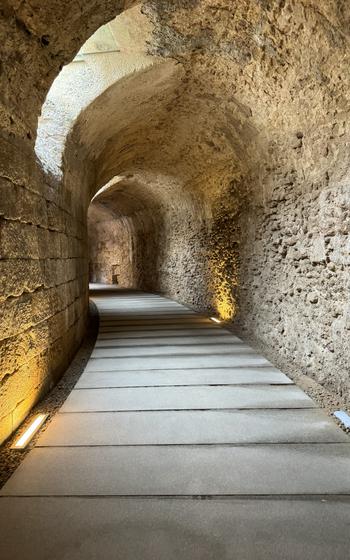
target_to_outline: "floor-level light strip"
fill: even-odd
[[[47,418],[47,414],[40,414],[36,416],[30,425],[20,438],[10,447],[13,449],[24,449]]]
[[[210,317],[210,321],[211,319],[212,321],[217,323],[221,323],[221,322],[218,318],[214,317]]]
[[[350,428],[350,417],[345,411],[339,410],[340,411],[335,411],[333,414],[337,419],[341,421],[341,422],[346,428]]]

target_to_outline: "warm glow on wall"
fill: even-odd
[[[216,259],[210,263],[211,277],[211,291],[213,295],[212,303],[217,315],[221,320],[227,322],[232,321],[235,316],[237,310],[236,305],[236,292],[238,284],[238,279],[235,262],[221,257],[216,253]]]
[[[222,320],[227,321],[228,321],[232,320],[235,314],[235,307],[232,301],[227,301],[224,299],[220,299],[222,300],[217,301],[216,306],[218,314]]]
[[[12,447],[14,449],[24,449],[28,444],[47,418],[47,414],[38,414],[33,420],[30,425],[27,429],[22,435],[15,443]]]
[[[220,319],[224,321],[228,321],[232,320],[235,315],[236,308],[235,307],[235,303],[232,295],[232,291],[224,282],[219,285],[215,295],[214,304],[218,315]]]

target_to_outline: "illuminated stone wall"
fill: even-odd
[[[89,0],[82,6],[66,1],[49,1],[44,4],[35,0],[23,3],[5,0],[0,11],[1,63],[0,86],[1,91],[0,110],[1,133],[0,138],[0,372],[0,442],[4,440],[21,422],[38,399],[59,379],[79,345],[85,329],[87,312],[87,262],[86,209],[89,202],[89,193],[79,193],[80,181],[74,185],[74,191],[45,174],[36,159],[34,149],[38,117],[48,89],[63,64],[71,60],[86,38],[99,26],[115,16],[122,4],[114,1],[98,2]]]

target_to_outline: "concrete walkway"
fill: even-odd
[[[93,292],[100,313],[100,331],[91,359],[76,386],[37,444],[2,490],[0,502],[1,560],[266,560],[343,560],[350,555],[350,439],[290,380],[250,347],[215,323],[168,299],[150,294],[102,290]]]

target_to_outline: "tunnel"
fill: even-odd
[[[1,64],[0,245],[1,255],[0,441],[6,448],[39,405],[60,383],[86,337],[91,318],[89,308],[89,286],[102,285],[107,292],[90,292],[104,322],[105,293],[121,294],[121,321],[124,311],[123,300],[138,309],[138,297],[148,297],[162,308],[170,301],[208,320],[217,321],[305,391],[329,414],[339,409],[346,415],[350,408],[350,322],[349,275],[350,255],[350,127],[350,9],[346,0],[215,0],[87,0],[81,4],[67,0],[27,1],[4,0],[0,9],[2,46]]]
[[[347,79],[347,9],[341,1],[318,11],[313,1],[301,6],[287,2],[252,4],[242,1],[229,8],[224,2],[215,7],[209,2],[180,3],[175,9],[163,2],[131,5],[111,23],[100,45],[98,36],[81,48],[92,31],[123,10],[124,6],[87,4],[84,12],[70,17],[64,2],[46,10],[22,7],[19,16],[11,3],[2,10],[6,34],[3,80],[2,235],[2,329],[1,438],[6,438],[21,422],[35,402],[56,382],[82,339],[86,323],[88,266],[86,218],[88,204],[97,191],[111,184],[89,207],[89,224],[100,206],[107,208],[129,247],[128,256],[114,255],[121,277],[125,274],[131,286],[163,292],[183,302],[234,321],[239,331],[261,346],[276,364],[311,377],[329,390],[349,399],[348,350],[348,230]],[[64,67],[43,104],[53,79],[80,48],[72,64]],[[122,270],[132,252],[134,269]],[[291,47],[293,36],[305,48]]]

